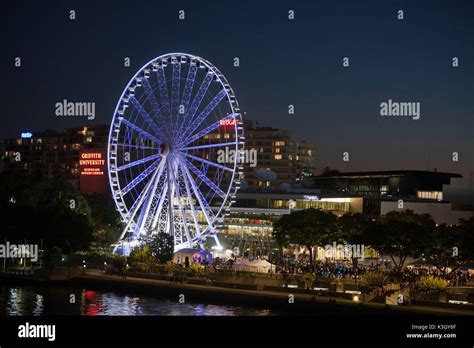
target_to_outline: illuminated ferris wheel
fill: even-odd
[[[204,247],[211,236],[215,248],[221,247],[215,231],[226,215],[239,187],[243,169],[236,155],[223,158],[222,151],[238,154],[243,152],[244,142],[242,118],[236,98],[230,85],[220,71],[209,62],[199,57],[182,53],[171,53],[155,58],[143,66],[132,78],[125,88],[116,106],[109,133],[107,157],[110,187],[118,211],[125,226],[115,250],[125,254],[147,237],[160,232],[166,232],[174,237],[175,251],[183,248]]]

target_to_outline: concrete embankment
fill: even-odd
[[[263,288],[260,286],[254,287],[247,284],[217,283],[205,285],[193,283],[192,279],[182,283],[175,283],[165,280],[136,277],[110,275],[98,270],[81,271],[74,274],[69,280],[69,276],[62,279],[48,277],[44,278],[28,275],[22,275],[0,274],[0,282],[17,286],[54,286],[93,289],[126,293],[130,295],[144,294],[143,295],[169,299],[177,302],[184,297],[184,301],[194,303],[234,305],[249,306],[270,309],[277,314],[291,315],[334,316],[342,315],[358,317],[366,315],[387,316],[430,314],[441,315],[474,315],[474,310],[469,310],[461,307],[450,308],[433,305],[404,305],[400,306],[372,303],[356,302],[347,294],[340,293],[332,297],[333,292],[307,293],[303,289],[281,288],[272,286]]]
[[[285,289],[281,291],[257,290],[250,290],[227,287],[222,287],[170,282],[162,280],[129,277],[125,278],[98,272],[88,272],[87,274],[75,277],[70,282],[76,286],[127,292],[147,294],[154,296],[165,297],[178,302],[182,294],[186,302],[251,306],[271,309],[286,315],[298,315],[335,316],[339,315],[359,317],[364,315],[391,316],[411,314],[474,315],[474,311],[458,309],[421,306],[388,306],[384,304],[355,302],[351,300],[326,296],[321,296],[293,291],[295,289]]]

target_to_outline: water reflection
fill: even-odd
[[[7,310],[9,315],[20,315],[22,311],[22,301],[23,303],[21,296],[22,289],[20,288],[11,288],[13,289],[10,289],[9,301],[8,299]]]
[[[0,286],[0,315],[6,315],[10,316],[21,315],[80,315],[89,316],[104,315],[127,316],[155,315],[160,316],[224,316],[247,315],[257,316],[275,314],[268,310],[248,307],[189,303],[181,304],[171,300],[144,296],[133,296],[111,292],[103,292],[84,289],[83,290],[47,287],[16,287]],[[71,302],[69,297],[74,293],[78,303]]]
[[[43,298],[44,298],[43,295],[37,294],[34,302],[33,313],[31,313],[35,316],[39,316],[42,315],[43,311],[43,305],[44,307]]]

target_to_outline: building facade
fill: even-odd
[[[253,150],[257,152],[257,166],[253,168],[249,166],[244,166],[244,177],[249,188],[262,188],[267,189],[278,188],[283,184],[292,184],[301,180],[303,176],[312,176],[315,168],[314,160],[315,152],[314,146],[310,143],[302,140],[297,140],[291,137],[290,131],[268,127],[254,126],[252,121],[246,121],[244,124],[246,143],[245,147],[249,150]],[[265,178],[258,176],[258,169],[268,169],[276,174],[276,178],[272,180],[265,180]]]
[[[17,138],[6,139],[3,146],[4,150],[3,154],[5,170],[30,175],[36,175],[51,178],[57,178],[65,180],[73,184],[78,188],[80,175],[80,153],[86,150],[101,149],[105,150],[107,145],[108,129],[108,125],[96,125],[98,126],[81,127],[68,129],[64,132],[57,132],[52,130],[40,132],[26,133],[19,134]]]

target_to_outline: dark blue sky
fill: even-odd
[[[54,128],[59,130],[89,123],[109,123],[117,100],[130,77],[145,63],[154,57],[173,51],[192,53],[207,59],[217,66],[230,82],[247,117],[266,125],[291,129],[294,135],[315,143],[318,170],[328,166],[342,170],[428,169],[458,172],[468,177],[474,170],[474,1],[225,1],[128,1],[14,1],[2,7],[1,92],[3,104],[1,137],[17,136],[21,131]],[[407,118],[384,118],[379,115],[380,103],[388,100],[421,102],[421,119],[417,121]],[[84,118],[56,118],[54,104],[63,100],[96,102],[96,120],[88,121]],[[22,68],[14,68],[14,59],[17,55],[22,58]],[[342,59],[345,55],[350,58],[350,68],[342,68]],[[451,68],[451,57],[459,57],[459,68]],[[399,21],[396,17],[398,8],[404,10],[405,20]],[[123,67],[123,57],[131,57],[131,68]],[[350,153],[349,164],[341,161],[344,150]],[[69,9],[76,10],[77,20],[69,21]],[[186,10],[186,20],[178,21],[179,9]],[[459,151],[460,162],[452,163],[451,154]],[[289,21],[287,17],[289,9],[295,10],[295,21]],[[233,57],[240,57],[241,67],[233,67]],[[295,115],[288,115],[288,104],[295,105]]]

